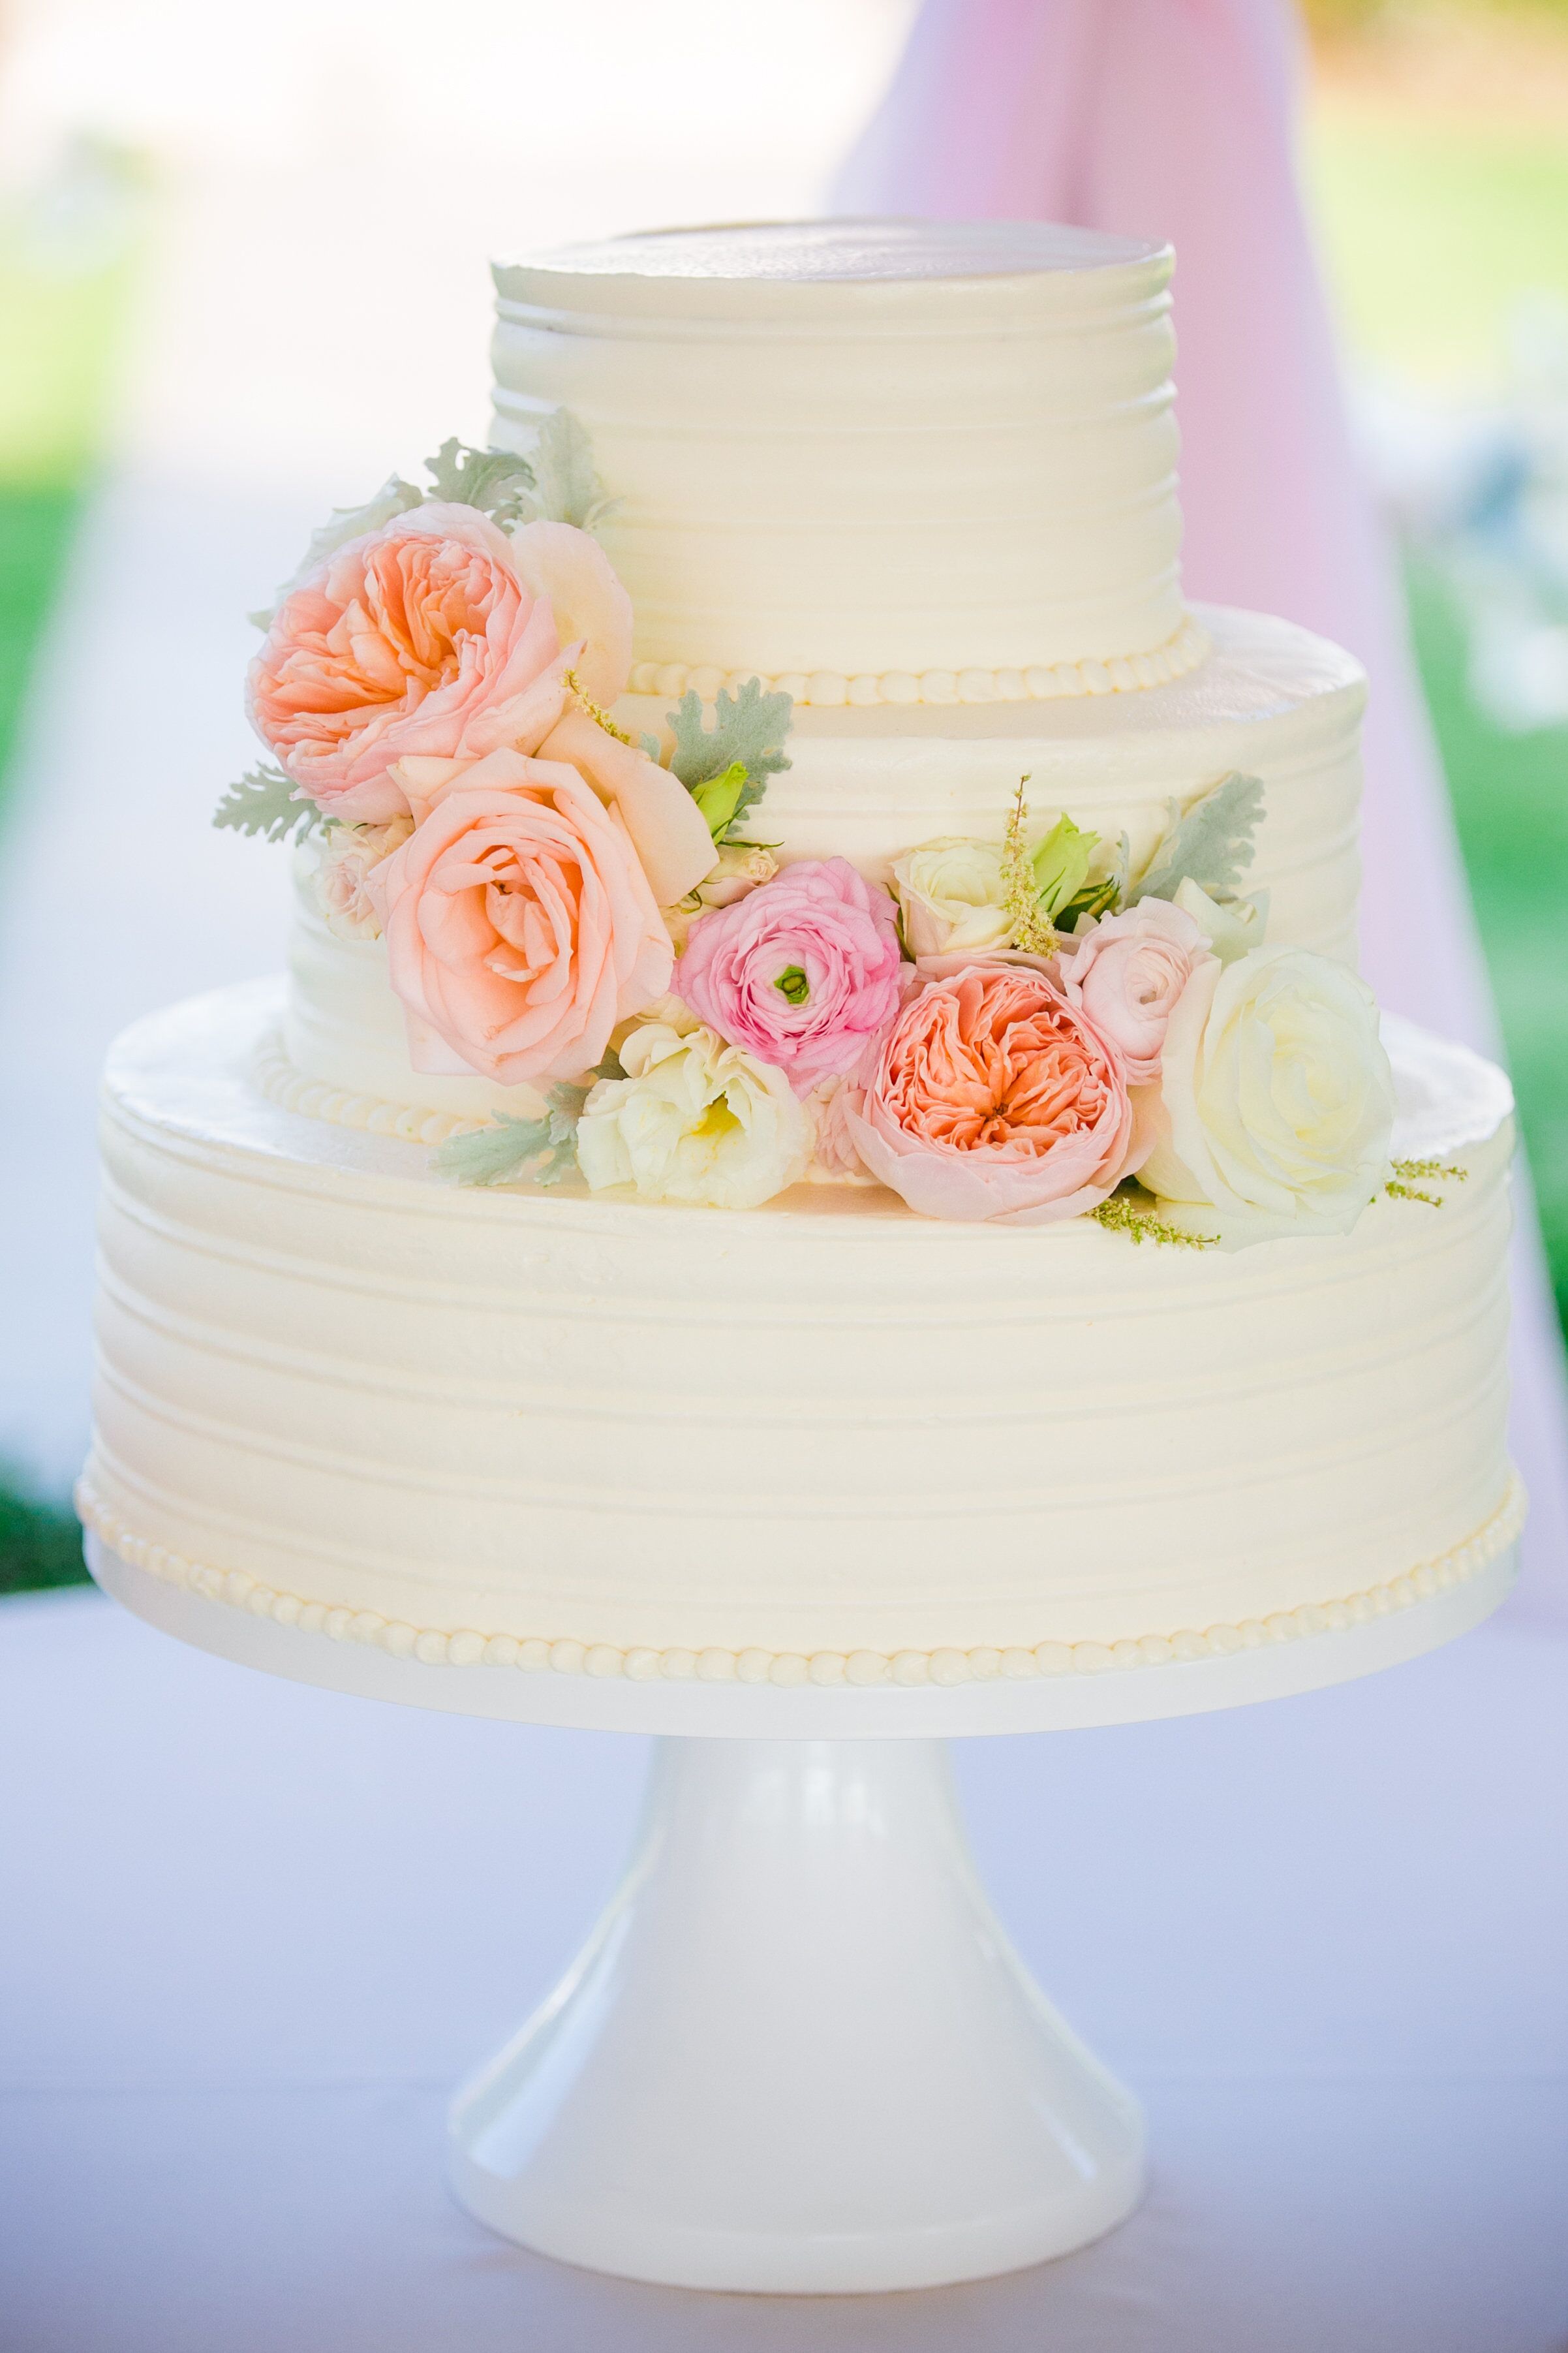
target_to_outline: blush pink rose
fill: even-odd
[[[505,1086],[579,1078],[602,1060],[616,1025],[656,1002],[668,988],[673,958],[668,938],[619,813],[605,805],[574,767],[500,750],[462,774],[429,807],[409,839],[365,877],[386,941],[389,978],[405,1010],[411,1062],[417,1071],[451,1075],[472,1070]]]
[[[927,981],[909,1001],[886,1038],[871,1050],[836,1101],[837,1114],[865,1166],[921,1215],[1034,1225],[1069,1218],[1098,1206],[1133,1168],[1132,1118],[1125,1075],[1118,1050],[1047,976],[1016,965],[975,963],[963,973]]]
[[[408,801],[392,768],[400,759],[473,760],[503,746],[533,753],[562,714],[570,656],[584,657],[581,641],[563,653],[555,607],[542,586],[559,576],[572,624],[609,651],[595,664],[595,683],[619,691],[630,641],[630,602],[589,535],[555,524],[531,525],[513,542],[478,509],[430,501],[337,550],[279,605],[248,676],[248,715],[303,797],[342,821],[384,822],[408,812]]]
[[[1100,1034],[1120,1049],[1129,1085],[1144,1085],[1158,1080],[1169,1018],[1194,971],[1215,962],[1207,938],[1193,917],[1169,902],[1150,898],[1125,912],[1105,917],[1059,965],[1059,978],[1070,1000],[1083,1008]]]
[[[696,1015],[731,1043],[785,1071],[795,1092],[805,1094],[821,1079],[846,1071],[899,1007],[904,971],[893,900],[882,887],[869,884],[844,859],[795,862],[733,904],[708,912],[692,923],[675,974],[674,989]]]

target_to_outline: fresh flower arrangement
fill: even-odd
[[[1352,972],[1306,950],[1266,945],[1267,897],[1241,893],[1263,802],[1258,780],[1233,774],[1170,816],[1155,852],[1134,872],[1126,839],[1109,844],[1061,814],[1033,839],[1023,778],[1003,840],[940,838],[895,858],[886,884],[837,858],[778,863],[773,847],[737,832],[787,761],[790,698],[750,681],[706,709],[691,691],[668,714],[666,737],[630,737],[610,715],[631,671],[631,604],[593,533],[610,508],[580,425],[557,411],[531,459],[447,444],[428,462],[429,490],[393,477],[365,506],[334,513],[268,614],[248,681],[248,715],[273,758],[230,790],[214,821],[273,840],[321,830],[317,887],[327,924],[350,940],[382,939],[416,1071],[479,1074],[519,1092],[520,1111],[438,1147],[437,1167],[463,1182],[630,1187],[646,1199],[752,1208],[807,1177],[884,1185],[921,1215],[1022,1226],[1091,1215],[1112,1231],[1193,1247],[1348,1229],[1379,1188],[1426,1200],[1389,1163],[1394,1087],[1372,997]]]

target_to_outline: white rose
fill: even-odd
[[[927,843],[898,859],[892,869],[892,885],[900,907],[906,943],[912,956],[982,951],[1007,945],[1011,936],[1011,919],[1005,905],[1002,850],[998,845],[961,838],[943,838]]]
[[[663,1022],[649,1022],[632,1031],[618,1050],[626,1078],[598,1082],[587,1098],[576,1132],[578,1164],[590,1189],[632,1184],[644,1198],[732,1208],[756,1208],[804,1177],[815,1137],[812,1118],[781,1071],[763,1065],[702,1025],[682,1034]]]
[[[397,818],[382,826],[332,826],[327,829],[325,851],[314,876],[317,897],[329,929],[344,939],[373,940],[381,937],[381,923],[364,885],[369,872],[409,839],[415,828],[410,818]]]
[[[1141,1182],[1169,1203],[1217,1211],[1222,1240],[1234,1245],[1295,1232],[1348,1232],[1377,1190],[1387,1167],[1394,1113],[1393,1079],[1372,994],[1348,968],[1309,951],[1282,947],[1251,953],[1226,966],[1207,963],[1194,973],[1168,1022],[1160,1082],[1136,1092],[1140,1139],[1152,1146],[1138,1171]]]

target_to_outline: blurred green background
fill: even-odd
[[[1437,403],[1482,402],[1503,389],[1511,325],[1523,301],[1555,297],[1568,316],[1568,0],[1311,0],[1314,84],[1302,158],[1352,368]],[[68,566],[72,539],[100,462],[108,391],[135,305],[142,216],[156,207],[125,159],[104,153],[70,159],[75,186],[98,185],[100,209],[86,223],[49,187],[0,207],[0,302],[9,331],[0,343],[0,857],[29,664]],[[1559,1302],[1568,1323],[1568,960],[1563,944],[1568,902],[1568,726],[1504,726],[1471,691],[1468,640],[1474,619],[1439,549],[1414,539],[1406,553],[1413,622],[1519,1094]],[[0,1591],[68,1582],[81,1573],[79,1530],[62,1502],[23,1493],[0,1464]]]

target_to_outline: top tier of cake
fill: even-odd
[[[759,673],[809,702],[1012,700],[1162,683],[1203,655],[1180,601],[1168,247],[1030,223],[821,222],[662,231],[498,264],[495,446],[528,451],[542,417],[563,405],[585,422],[605,486],[623,501],[603,536],[637,609],[636,685],[662,693]]]

